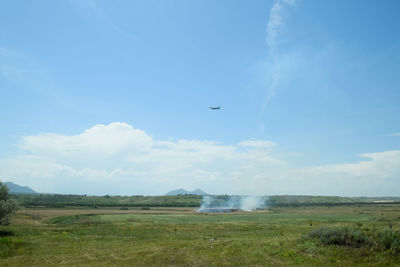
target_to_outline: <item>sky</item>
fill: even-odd
[[[103,195],[160,195],[177,188],[192,190],[199,188],[211,194],[271,195],[280,194],[358,196],[400,196],[400,16],[400,2],[396,0],[343,0],[331,1],[309,0],[200,0],[120,0],[0,1],[0,180],[28,186],[39,192],[49,193]],[[221,110],[210,110],[209,106],[221,106]]]

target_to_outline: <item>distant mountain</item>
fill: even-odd
[[[8,188],[10,193],[19,194],[38,194],[38,192],[34,191],[34,190],[27,186],[21,186],[17,184],[15,184],[11,182],[6,182],[4,183]]]
[[[184,195],[188,194],[197,195],[206,195],[208,194],[203,191],[199,189],[197,189],[193,191],[189,191],[182,189],[176,189],[178,190],[173,190],[165,194],[170,196],[175,195]]]

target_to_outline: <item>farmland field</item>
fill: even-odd
[[[219,214],[196,213],[194,208],[131,208],[127,209],[109,208],[96,209],[78,208],[24,208],[19,210],[12,220],[11,225],[1,227],[0,248],[0,266],[71,266],[75,265],[96,266],[147,266],[151,265],[206,266],[251,266],[328,265],[366,265],[377,266],[400,265],[400,257],[398,251],[383,248],[377,242],[378,233],[385,230],[396,231],[400,230],[400,204],[365,204],[363,205],[276,207],[252,212],[238,212]],[[373,239],[369,246],[323,244],[320,240],[307,236],[310,232],[321,227],[354,229]]]

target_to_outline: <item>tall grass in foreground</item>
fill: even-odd
[[[395,253],[399,254],[400,252],[400,232],[398,231],[394,231],[391,229],[387,229],[379,233],[378,238],[379,236],[379,241],[384,248],[389,250]]]

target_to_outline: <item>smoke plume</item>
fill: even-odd
[[[213,196],[207,195],[203,196],[201,206],[197,212],[223,212],[235,210],[239,210],[246,211],[250,212],[256,209],[262,209],[267,207],[268,201],[268,196],[229,196],[225,195],[221,196]]]

